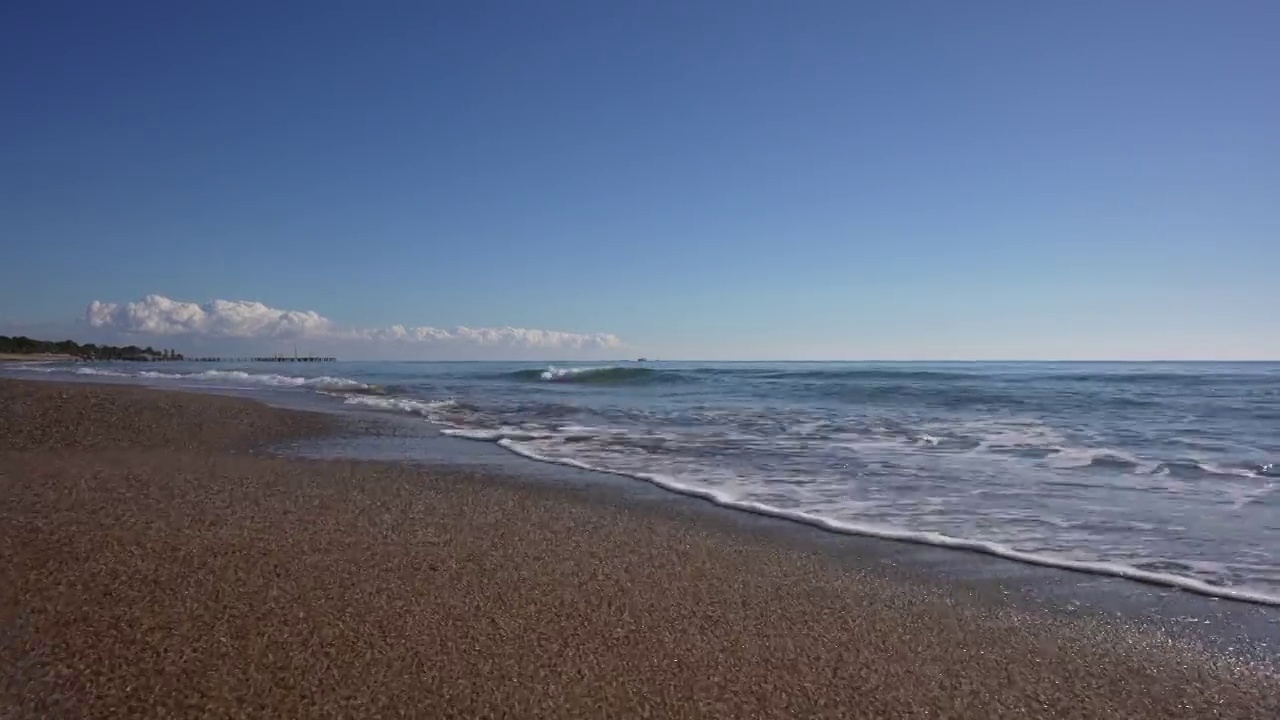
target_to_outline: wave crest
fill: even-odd
[[[623,366],[577,367],[560,368],[552,366],[542,370],[534,369],[521,370],[510,373],[508,377],[520,381],[530,381],[581,384],[619,385],[630,384],[645,384],[661,382],[679,382],[683,377],[675,371],[664,371],[651,368]]]

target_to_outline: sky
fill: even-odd
[[[1277,359],[1280,353],[1280,4],[1270,0],[1007,2],[652,1],[648,2],[133,2],[6,3],[0,15],[0,334],[140,340],[177,348],[320,349],[363,358],[974,359]]]

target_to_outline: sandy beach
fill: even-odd
[[[339,419],[275,409],[248,400],[119,387],[0,380],[0,717],[448,717],[1263,718],[1280,716],[1280,683],[1269,673],[1142,629],[1005,607],[947,586],[851,568],[825,555],[652,506],[634,507],[577,489],[533,485],[461,471],[376,463],[287,459],[264,452],[273,443],[334,432]]]

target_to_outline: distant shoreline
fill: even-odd
[[[0,353],[0,362],[62,362],[77,361],[83,359],[76,356],[65,354],[56,354],[34,353],[27,354],[21,353]]]

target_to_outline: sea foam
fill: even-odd
[[[369,384],[346,378],[327,376],[309,377],[291,376],[269,373],[251,373],[239,370],[218,370],[214,369],[196,373],[169,373],[158,371],[142,371],[137,376],[149,379],[163,379],[228,382],[238,384],[288,388],[292,387],[342,391],[367,391],[376,387]]]
[[[380,410],[395,411],[418,415],[431,419],[437,419],[440,412],[456,406],[456,402],[452,400],[426,401],[400,397],[382,397],[363,395],[352,395],[345,398],[344,403],[350,405],[358,405]]]
[[[912,530],[870,523],[841,521],[806,512],[776,507],[765,503],[744,500],[724,492],[690,483],[666,474],[614,470],[577,459],[547,455],[525,445],[523,441],[546,438],[546,434],[524,432],[445,430],[446,435],[473,440],[491,441],[512,452],[532,460],[637,479],[674,493],[708,501],[722,507],[785,520],[836,533],[869,537],[971,551],[1029,564],[1121,578],[1188,591],[1208,596],[1280,607],[1280,596],[1250,589],[1221,586],[1182,575],[1144,569],[1117,562],[1078,560],[1041,553],[1021,551],[1000,543],[955,537],[935,532]]]

